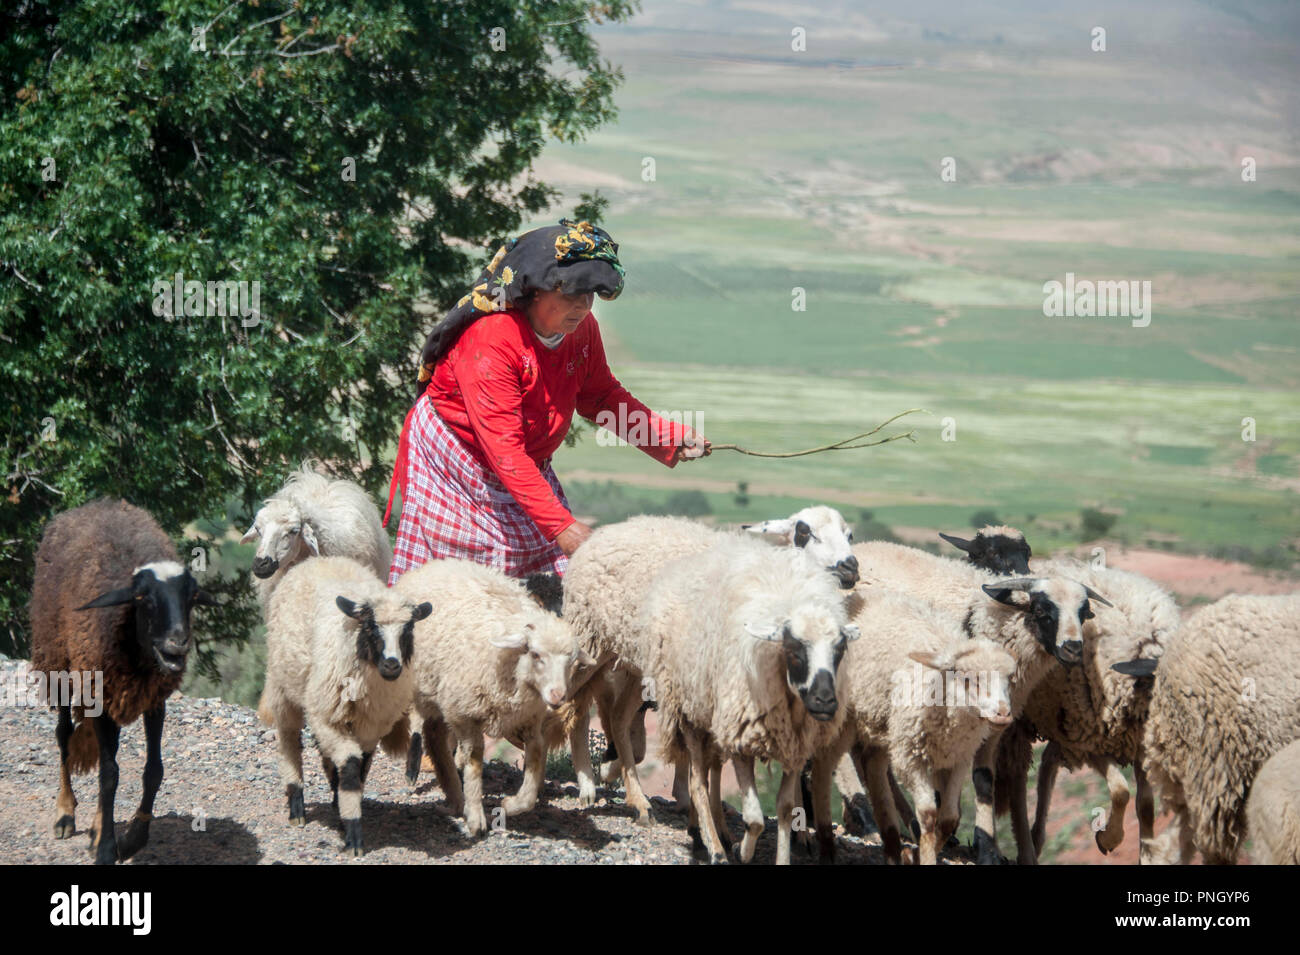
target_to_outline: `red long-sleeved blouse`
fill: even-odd
[[[548,349],[537,337],[523,311],[511,309],[475,320],[435,367],[427,391],[439,416],[480,461],[488,466],[547,538],[553,540],[575,520],[541,475],[540,469],[562,442],[575,412],[592,421],[602,412],[612,413],[615,433],[671,468],[675,465],[675,451],[684,439],[684,427],[656,416],[624,388],[609,370],[597,322],[591,313],[553,349]]]

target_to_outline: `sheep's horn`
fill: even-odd
[[[1107,607],[1113,607],[1113,605],[1105,598],[1090,588],[1085,585],[1083,585],[1086,592],[1090,599],[1095,600]]]
[[[972,545],[971,541],[963,539],[940,532],[939,536],[943,539],[964,552],[969,553]]]
[[[1150,676],[1156,671],[1158,664],[1158,659],[1141,658],[1117,663],[1110,666],[1113,671],[1129,676],[1136,677]]]

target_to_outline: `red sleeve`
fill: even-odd
[[[521,350],[508,334],[487,333],[471,347],[464,349],[452,369],[463,397],[468,418],[488,463],[507,490],[548,540],[553,540],[574,521],[572,514],[562,505],[525,449],[522,409]]]
[[[684,429],[681,424],[668,421],[655,414],[622,386],[609,369],[598,326],[593,317],[589,317],[592,327],[587,376],[577,395],[576,410],[580,415],[611,431],[670,468],[676,465],[675,452],[684,441]]]

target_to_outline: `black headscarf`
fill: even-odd
[[[422,351],[419,378],[422,387],[431,377],[435,363],[449,351],[468,326],[485,315],[507,309],[534,291],[558,289],[566,294],[595,293],[607,301],[616,298],[623,289],[624,271],[617,257],[618,246],[606,232],[588,222],[563,219],[558,226],[540,228],[508,241],[498,251],[472,287],[432,330]]]

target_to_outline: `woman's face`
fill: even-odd
[[[591,292],[575,295],[567,295],[559,291],[537,291],[525,311],[535,331],[540,335],[548,337],[561,332],[568,334],[574,332],[592,307],[594,296]]]

